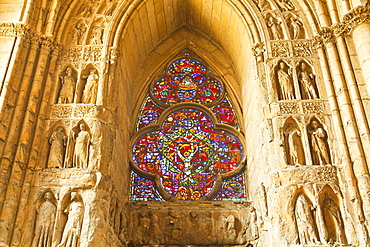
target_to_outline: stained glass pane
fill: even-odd
[[[152,97],[160,103],[168,106],[182,102],[194,102],[202,104],[209,104],[220,99],[223,93],[223,88],[221,83],[216,79],[211,77],[207,77],[205,68],[198,61],[190,59],[179,59],[171,64],[168,70],[168,76],[160,79],[155,82],[151,90]]]
[[[138,139],[133,148],[133,159],[138,168],[148,173],[160,175],[161,180],[161,184],[168,194],[182,200],[195,200],[208,195],[212,190],[214,186],[217,174],[232,172],[240,163],[243,157],[243,148],[239,139],[232,134],[225,131],[214,129],[214,125],[210,118],[202,111],[193,109],[182,109],[169,114],[164,122],[160,131],[149,132]]]
[[[238,124],[236,114],[235,114],[232,106],[227,98],[225,97],[220,103],[210,109],[213,111],[220,123],[227,124],[232,126],[237,129],[238,129]]]
[[[163,201],[163,198],[158,194],[153,181],[142,177],[136,173],[132,171],[131,174],[131,200],[136,201]]]
[[[137,130],[149,125],[156,124],[158,118],[163,111],[163,108],[160,107],[155,104],[154,103],[149,96],[147,98],[141,109],[141,113],[139,117],[139,120],[137,126]]]
[[[222,182],[222,186],[220,191],[214,199],[215,200],[224,200],[222,201],[229,200],[242,200],[246,199],[245,194],[245,192],[244,173],[241,173],[236,176]]]

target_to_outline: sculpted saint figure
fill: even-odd
[[[97,24],[92,27],[92,30],[90,38],[91,39],[90,44],[95,45],[99,45],[103,43],[103,38],[102,40],[103,34],[104,29],[102,24]]]
[[[265,11],[270,10],[272,9],[270,3],[266,0],[255,0],[255,4],[256,3],[260,10],[260,11],[264,12]]]
[[[302,158],[303,154],[301,138],[301,132],[291,123],[289,123],[287,128],[285,132],[286,134],[288,161],[289,165],[295,165],[302,164],[303,162]]]
[[[55,204],[51,201],[52,197],[52,193],[47,191],[44,195],[45,200],[40,206],[37,210],[37,216],[35,228],[35,234],[32,243],[31,247],[52,247],[52,238],[54,227],[55,218],[57,209]]]
[[[99,77],[96,69],[90,69],[89,71],[89,75],[87,76],[87,80],[85,86],[82,97],[82,103],[89,104],[87,103],[91,103],[95,104],[98,87],[98,83]]]
[[[291,16],[289,19],[288,26],[291,31],[292,37],[293,39],[297,39],[301,38],[301,32],[303,24],[302,23],[298,18],[298,17]]]
[[[82,224],[84,213],[84,208],[83,204],[77,197],[77,192],[71,192],[71,202],[64,211],[65,214],[67,214],[68,218],[63,232],[62,239],[60,243],[57,247],[78,247],[79,245],[80,231],[81,233]]]
[[[85,33],[86,33],[87,29],[87,25],[86,25],[84,20],[81,20],[75,24],[72,37],[71,44],[72,45],[81,45],[82,43],[83,38]]]
[[[60,76],[61,84],[61,89],[60,94],[58,99],[58,103],[63,103],[61,104],[69,103],[73,103],[73,98],[75,90],[76,84],[76,80],[73,76],[72,73],[72,69],[69,67],[67,67],[64,76]]]
[[[270,30],[271,31],[272,39],[277,40],[279,40],[283,38],[283,35],[281,27],[281,22],[277,20],[277,19],[272,16],[269,16],[267,19],[267,23],[266,23]]]
[[[291,100],[295,99],[294,90],[291,78],[291,74],[290,73],[286,71],[286,65],[284,62],[280,62],[279,65],[279,67],[277,71],[277,79],[279,83],[281,91],[281,99],[284,100]]]
[[[63,167],[63,163],[65,152],[67,137],[63,130],[63,127],[59,126],[56,131],[54,131],[50,137],[49,142],[51,144],[49,156],[48,161],[48,166],[49,168],[56,167]]]
[[[298,72],[298,81],[299,81],[302,88],[302,98],[305,99],[318,99],[315,88],[314,76],[313,74],[308,72],[306,63],[302,62],[300,65],[300,68]]]
[[[315,230],[315,224],[313,218],[312,211],[312,207],[309,203],[305,197],[302,193],[298,196],[295,209],[295,215],[298,229],[300,244],[313,244],[318,242]]]
[[[328,235],[328,237],[327,241],[331,244],[335,243],[339,243],[343,244],[347,242],[344,230],[344,226],[339,207],[338,206],[333,199],[329,198],[326,198],[323,202],[323,211],[325,224]]]
[[[312,128],[310,132],[311,136],[311,141],[313,157],[313,164],[316,165],[320,165],[329,164],[330,162],[329,152],[327,146],[326,139],[325,141],[326,135],[326,133],[324,129],[320,127],[319,126],[318,122],[314,119],[311,124]]]
[[[295,8],[291,1],[289,0],[275,0],[278,5],[279,5],[283,12],[284,11],[291,11],[295,9]]]
[[[90,134],[87,129],[86,123],[82,123],[79,125],[80,131],[75,138],[75,145],[73,159],[73,167],[80,168],[84,168],[84,169],[88,168],[89,150],[89,149],[91,142]]]

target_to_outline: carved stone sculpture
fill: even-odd
[[[219,239],[220,243],[224,243],[228,241],[231,241],[236,239],[235,219],[236,218],[232,215],[227,216],[221,215],[218,217],[218,221]]]
[[[87,30],[87,25],[86,25],[84,20],[80,20],[75,24],[72,36],[71,45],[81,45],[84,37]]]
[[[259,238],[259,232],[257,222],[257,215],[256,210],[254,207],[250,207],[250,211],[249,218],[245,223],[244,227],[242,231],[242,237],[246,239],[247,242],[250,242],[255,240]]]
[[[141,243],[143,244],[147,243],[145,241],[147,237],[150,233],[150,223],[151,225],[150,219],[146,213],[141,213],[139,216],[139,221],[138,230],[139,238]]]
[[[270,3],[266,0],[255,0],[256,5],[258,6],[261,12],[267,11],[272,9]]]
[[[96,23],[93,27],[92,25],[92,30],[90,38],[90,44],[95,45],[101,45],[103,42],[103,38],[104,26],[100,23]]]
[[[266,24],[270,31],[271,38],[274,40],[278,40],[283,39],[283,34],[281,26],[281,22],[277,19],[271,15],[270,15],[267,17]]]
[[[302,99],[318,99],[318,96],[316,92],[315,78],[314,74],[307,71],[307,66],[305,62],[301,62],[299,67],[298,74],[298,80],[300,84],[302,91]]]
[[[320,127],[317,121],[313,120],[311,124],[312,129],[309,131],[311,138],[311,143],[313,159],[313,164],[316,165],[321,165],[330,164],[330,159],[329,152],[326,140],[326,133],[324,129]]]
[[[91,138],[90,134],[87,130],[87,128],[86,124],[82,123],[78,126],[80,127],[80,131],[75,138],[75,144],[73,160],[73,167],[86,169],[88,166],[89,153],[89,149],[91,142]]]
[[[291,100],[295,99],[294,89],[293,87],[292,78],[291,74],[286,65],[284,62],[280,62],[278,66],[279,66],[277,72],[276,71],[277,76],[277,80],[280,87],[281,97],[282,100]]]
[[[284,11],[291,11],[295,9],[294,5],[293,4],[290,0],[275,0],[275,1],[284,13]]]
[[[302,244],[313,244],[318,242],[316,233],[317,231],[312,211],[313,208],[303,194],[301,193],[298,197],[296,202],[295,211],[296,223],[297,223],[299,238],[299,243]]]
[[[107,6],[106,7],[103,13],[104,15],[111,16],[113,13],[117,5],[117,1],[113,0],[107,0],[106,3]]]
[[[72,69],[69,67],[67,67],[65,71],[65,75],[61,76],[60,77],[61,84],[61,88],[58,100],[58,103],[64,103],[62,104],[69,103],[73,103],[74,94],[76,85],[76,80],[74,76],[72,74]]]
[[[304,163],[304,153],[301,138],[302,135],[300,131],[291,123],[289,123],[288,126],[285,131],[286,152],[287,156],[287,160],[288,164],[293,165],[303,165]]]
[[[290,16],[288,19],[287,24],[290,31],[291,37],[294,39],[298,39],[302,38],[303,24],[299,19],[297,16]]]
[[[344,226],[343,221],[340,210],[338,206],[334,200],[328,197],[324,199],[323,204],[323,213],[326,230],[328,235],[326,241],[331,244],[337,243],[344,244],[346,243],[346,238],[344,230]]]
[[[37,215],[35,227],[34,236],[31,247],[51,247],[52,245],[54,226],[57,208],[55,204],[51,201],[52,197],[52,193],[47,191],[44,195],[45,200],[40,206],[37,210]]]
[[[59,126],[56,131],[53,132],[49,139],[49,143],[51,144],[49,156],[48,161],[48,168],[57,167],[63,167],[64,158],[65,154],[67,139],[67,137],[64,131],[63,127]]]
[[[64,211],[65,214],[67,214],[68,218],[63,231],[61,243],[56,247],[75,247],[79,246],[79,242],[82,225],[84,213],[84,206],[83,204],[78,197],[77,192],[71,192],[71,202]]]
[[[86,83],[83,92],[82,99],[82,103],[89,104],[87,103],[91,103],[95,104],[97,94],[99,77],[96,69],[91,69],[89,70],[89,74],[87,77]]]
[[[261,183],[258,188],[256,197],[257,199],[257,208],[259,212],[260,216],[259,217],[260,224],[259,225],[261,228],[264,224],[264,223],[268,216],[267,197],[266,189],[263,183]]]

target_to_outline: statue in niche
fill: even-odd
[[[99,45],[103,44],[103,39],[104,25],[100,23],[96,23],[93,27],[92,25],[92,31],[90,37],[90,44],[93,45]]]
[[[298,74],[298,80],[300,84],[302,91],[302,99],[318,99],[318,94],[317,96],[316,89],[315,78],[314,74],[307,71],[307,65],[305,62],[301,62],[299,67]]]
[[[77,129],[72,130],[68,139],[67,148],[67,153],[64,168],[80,168],[84,169],[88,168],[89,155],[89,151],[91,143],[91,135],[86,124],[82,122],[78,125]]]
[[[114,0],[107,0],[106,3],[106,7],[103,13],[103,14],[108,16],[112,16],[113,12],[114,11],[117,4],[118,3]]]
[[[97,94],[99,77],[96,69],[91,69],[89,70],[89,74],[86,78],[86,83],[83,92],[82,99],[82,103],[88,104],[90,103],[95,104]]]
[[[283,39],[283,34],[281,26],[281,22],[277,19],[271,15],[270,14],[267,18],[266,24],[270,31],[271,36],[273,40],[279,40]]]
[[[40,206],[37,210],[37,215],[35,227],[34,236],[31,247],[52,247],[52,239],[57,208],[55,204],[51,201],[53,197],[52,192],[47,192],[43,195],[45,200]]]
[[[51,144],[48,160],[48,168],[59,167],[63,167],[64,158],[65,154],[65,150],[67,141],[67,137],[64,131],[64,127],[59,126],[56,131],[53,132],[50,137],[49,140],[50,146]]]
[[[342,218],[339,207],[338,206],[334,200],[328,197],[326,198],[325,198],[322,205],[323,209],[323,213],[325,225],[327,232],[328,236],[327,237],[327,242],[331,244],[337,243],[344,244],[346,243],[346,238],[344,230],[344,226]]]
[[[275,0],[275,2],[276,2],[283,12],[288,11],[293,11],[295,8],[293,4],[290,0]]]
[[[312,210],[314,210],[312,206],[302,193],[298,196],[296,203],[295,210],[295,216],[298,229],[299,237],[299,243],[302,244],[314,244],[318,243],[318,241],[316,233],[317,229],[316,228]]]
[[[311,130],[309,130],[309,132],[311,139],[311,143],[313,159],[313,164],[316,165],[321,165],[330,164],[330,160],[328,146],[326,140],[327,135],[326,134],[325,130],[321,127],[320,127],[318,122],[314,119],[311,123]]]
[[[288,164],[293,165],[303,165],[304,163],[304,153],[301,138],[302,135],[300,131],[291,123],[289,123],[284,133],[285,135],[286,148],[287,160]]]
[[[250,207],[250,211],[249,218],[245,223],[244,227],[241,233],[242,233],[242,238],[245,238],[247,242],[253,241],[259,238],[259,232],[257,222],[257,215],[256,210],[254,207]]]
[[[99,3],[99,1],[91,0],[87,2],[82,6],[80,13],[79,11],[78,16],[85,17],[89,17],[93,14],[95,9]]]
[[[276,73],[277,77],[278,84],[279,84],[281,92],[281,99],[284,100],[291,100],[295,99],[294,89],[292,81],[291,71],[287,67],[285,63],[281,61],[278,66],[279,66]]]
[[[82,225],[84,213],[84,206],[83,204],[78,197],[78,196],[77,192],[71,192],[70,196],[71,198],[71,202],[64,211],[65,214],[67,214],[68,218],[63,231],[61,243],[56,247],[75,247],[79,246],[79,242]]]
[[[84,20],[80,20],[75,24],[74,29],[72,36],[71,45],[81,45],[82,43],[82,41],[87,30],[87,25],[86,25]]]
[[[236,239],[235,219],[236,218],[232,215],[227,216],[221,215],[218,218],[219,239],[221,242],[228,241],[232,241]]]
[[[255,0],[255,4],[259,7],[260,11],[262,12],[270,10],[272,10],[270,3],[269,4],[268,0]]]
[[[293,16],[293,15],[287,18],[287,24],[291,34],[291,37],[294,39],[298,39],[302,38],[303,24],[299,19],[297,16]]]
[[[71,67],[67,67],[65,71],[65,75],[59,77],[61,82],[61,88],[58,100],[59,105],[60,104],[73,103],[73,99],[76,85],[76,80],[74,76],[72,74],[72,69]]]

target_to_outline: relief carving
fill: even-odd
[[[105,7],[103,13],[103,15],[110,16],[112,16],[114,11],[116,8],[118,2],[115,0],[106,0]]]
[[[257,223],[257,215],[256,210],[254,207],[250,207],[249,219],[246,221],[243,229],[241,233],[242,235],[241,237],[244,239],[248,242],[250,242],[254,241],[259,238],[259,231]]]
[[[63,51],[62,55],[62,59],[64,63],[76,63],[80,61],[81,59],[81,54],[82,48],[80,47],[74,47],[67,49]]]
[[[272,56],[275,57],[288,57],[290,56],[289,45],[288,43],[276,42],[272,43],[271,44]]]
[[[219,240],[218,238],[219,243],[223,243],[227,242],[231,240],[232,241],[236,239],[235,219],[236,218],[232,215],[224,216],[226,215],[220,215],[218,218],[217,224],[218,226],[218,232]]]
[[[76,85],[76,76],[74,72],[71,67],[67,67],[66,69],[59,77],[61,85],[61,89],[59,94],[58,101],[59,104],[64,104],[73,103],[74,96]]]
[[[291,15],[287,17],[287,25],[289,29],[291,38],[294,39],[303,39],[304,37],[304,30],[302,21],[300,20],[298,16],[294,15]]]
[[[338,244],[343,244],[347,243],[344,229],[344,225],[340,210],[338,205],[332,198],[328,197],[326,197],[323,201],[322,205],[324,222],[327,232],[326,240],[329,244],[340,243]]]
[[[255,3],[258,7],[261,12],[268,11],[268,10],[272,10],[271,5],[267,0],[254,0]]]
[[[299,244],[316,244],[318,243],[317,232],[317,228],[314,219],[314,215],[313,211],[314,209],[311,203],[306,198],[303,193],[300,193],[297,199],[295,209],[295,215],[297,227],[298,228]]]
[[[104,24],[100,21],[96,21],[91,28],[89,39],[90,40],[89,43],[91,45],[99,45],[103,44],[103,38],[104,28]]]
[[[34,236],[31,247],[51,247],[53,240],[53,234],[56,214],[57,208],[53,201],[53,195],[50,191],[46,191],[44,195],[44,201],[37,210],[37,215],[34,233]]]
[[[281,21],[280,21],[272,15],[270,14],[266,16],[266,24],[269,30],[271,39],[274,40],[280,40],[284,38],[282,29],[281,25]]]
[[[321,165],[330,164],[330,157],[327,140],[327,136],[326,132],[318,121],[314,119],[314,121],[313,119],[308,127],[308,131],[310,139],[311,145],[311,150],[313,162],[314,165]]]
[[[301,90],[302,99],[318,99],[317,86],[315,80],[316,76],[312,73],[312,69],[306,62],[302,61],[297,69],[297,74],[298,80]]]
[[[67,136],[66,136],[64,128],[61,126],[59,126],[56,131],[54,131],[51,135],[49,139],[50,146],[50,150],[47,167],[49,168],[58,167],[63,167],[66,147],[67,141]]]
[[[295,8],[292,2],[290,1],[292,0],[275,0],[275,1],[281,10],[282,12],[289,11],[293,11]]]
[[[302,133],[297,125],[294,120],[288,120],[284,129],[285,150],[287,162],[290,165],[304,165],[305,163],[305,158],[304,151],[302,143],[302,138],[301,140]]]
[[[76,127],[72,129],[70,135],[68,139],[67,148],[66,158],[64,168],[80,168],[84,169],[88,168],[89,156],[90,147],[91,143],[91,135],[89,130],[87,126],[84,122],[80,122]]]
[[[279,99],[282,100],[292,100],[296,98],[295,96],[293,83],[292,78],[292,70],[284,61],[280,61],[276,67],[275,70],[275,77],[277,84],[277,88],[279,88]]]
[[[60,106],[56,105],[58,106],[53,106],[52,109],[51,116],[55,118],[69,118],[72,114],[72,107],[70,106]]]
[[[310,44],[307,42],[294,42],[293,45],[293,51],[295,56],[298,57],[307,57],[312,55],[311,48],[310,49]]]
[[[89,70],[89,75],[87,76],[82,77],[82,79],[86,79],[86,81],[83,92],[82,97],[82,103],[88,104],[90,103],[95,104],[96,100],[97,92],[98,88],[99,76],[96,69],[94,68],[93,68]]]
[[[300,112],[298,103],[288,102],[290,103],[283,102],[285,103],[280,102],[282,103],[279,103],[280,108],[280,112],[283,114],[296,114]]]
[[[85,34],[87,30],[87,26],[84,19],[81,19],[77,21],[78,22],[74,25],[74,29],[72,32],[72,39],[70,45],[82,45],[82,42],[85,36]]]
[[[101,61],[102,59],[102,47],[100,46],[86,46],[84,50],[84,61],[87,62],[92,62]]]
[[[303,110],[305,114],[323,114],[324,112],[324,108],[322,102],[304,102],[302,103],[303,107]]]
[[[60,243],[57,247],[75,247],[79,246],[80,235],[81,231],[84,214],[84,206],[77,192],[70,192],[70,197],[71,203],[65,208],[64,212],[68,218],[63,230],[62,239]]]

